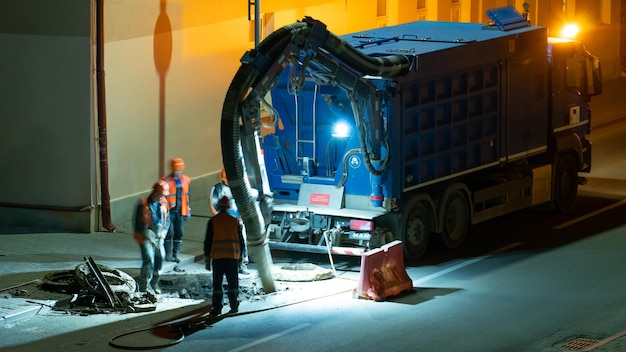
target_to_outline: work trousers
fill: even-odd
[[[181,215],[179,211],[170,211],[170,225],[167,234],[165,238],[165,251],[167,257],[177,258],[182,246],[183,239],[185,218]]]
[[[223,286],[223,277],[226,276],[228,286],[227,293],[231,310],[238,310],[239,303],[238,299],[239,289],[238,268],[239,264],[238,265],[239,260],[235,259],[212,259],[213,281],[213,295],[212,300],[213,310],[221,313],[222,308],[224,303],[223,298],[224,294],[222,284]]]
[[[140,273],[140,279],[144,282],[142,283],[147,283],[151,281],[154,276],[158,277],[163,264],[164,258],[164,251],[163,240],[157,240],[157,244],[156,246],[149,241],[145,241],[144,244],[140,245],[142,260],[142,265]]]

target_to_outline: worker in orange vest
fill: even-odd
[[[221,180],[212,187],[209,196],[209,203],[212,216],[216,215],[219,211],[218,201],[224,196],[228,197],[231,203],[227,212],[236,217],[241,218],[239,211],[229,186],[225,169],[223,168],[221,172]],[[245,244],[242,250],[242,259],[240,262],[239,273],[245,275],[251,274],[247,268],[249,261],[247,247]],[[244,243],[246,240],[246,236],[245,225],[243,229]],[[253,195],[255,198],[258,194],[253,193],[257,191],[252,189]]]
[[[189,177],[183,174],[185,164],[183,158],[173,158],[170,163],[171,173],[160,179],[168,183],[170,191],[168,198],[169,205],[170,225],[164,244],[165,252],[167,261],[180,262],[179,254],[183,243],[184,227],[185,221],[189,219],[191,215],[190,198],[189,188],[191,181]]]
[[[240,219],[228,213],[228,210],[231,206],[231,201],[225,196],[218,201],[219,212],[208,221],[204,245],[205,265],[207,270],[212,270],[213,285],[212,308],[210,315],[215,316],[221,314],[223,303],[223,288],[222,286],[224,274],[228,284],[227,294],[229,301],[230,309],[229,314],[238,312],[239,303],[238,299],[239,289],[238,267],[241,260],[241,253],[244,246],[243,229],[243,225]]]
[[[169,227],[169,207],[166,196],[169,194],[169,187],[167,183],[163,181],[159,181],[153,185],[153,189],[150,195],[146,198],[142,198],[137,206],[135,216],[134,232],[133,236],[135,240],[140,246],[142,259],[142,263],[139,280],[139,291],[146,292],[149,286],[155,293],[160,294],[161,290],[159,286],[159,278],[164,258],[164,247],[163,242]]]

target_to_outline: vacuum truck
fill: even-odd
[[[470,226],[519,210],[538,207],[565,212],[573,206],[582,174],[591,170],[591,143],[585,138],[590,132],[590,98],[602,92],[600,61],[588,52],[580,42],[548,37],[547,28],[532,25],[511,6],[488,11],[491,24],[419,21],[336,36],[321,22],[308,17],[273,33],[241,59],[242,65],[230,88],[222,118],[223,155],[226,172],[251,241],[276,249],[349,255],[358,255],[396,240],[402,241],[406,261],[421,258],[430,241],[451,249],[462,245]]]

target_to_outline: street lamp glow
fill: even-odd
[[[575,24],[566,24],[561,31],[561,37],[565,38],[572,39],[576,37],[580,31],[580,28]]]

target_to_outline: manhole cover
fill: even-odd
[[[81,288],[80,284],[76,281],[73,270],[69,270],[65,271],[55,272],[45,275],[43,279],[43,288],[55,292],[70,293],[77,292]]]
[[[310,263],[290,263],[288,264],[274,265],[272,272],[275,279],[279,281],[289,281],[298,282],[323,280],[332,278],[334,275],[332,269],[326,269]]]

